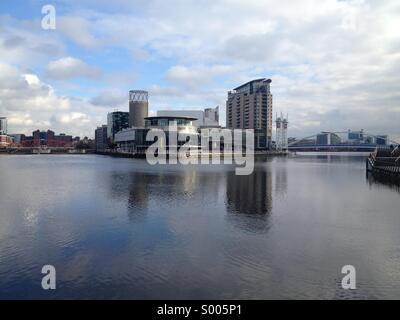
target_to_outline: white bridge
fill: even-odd
[[[369,152],[374,151],[377,147],[382,148],[390,148],[390,146],[395,147],[399,145],[397,142],[389,140],[387,136],[377,135],[364,132],[339,131],[335,132],[325,131],[295,141],[288,144],[288,150],[293,151],[348,151],[352,152],[363,151]],[[340,136],[352,134],[352,133],[360,135],[359,139],[350,139],[347,137],[344,139]]]

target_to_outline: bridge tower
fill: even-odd
[[[283,150],[282,149],[282,121],[281,117],[278,117],[276,113],[276,149],[279,151]]]
[[[288,115],[282,122],[282,149],[286,151],[287,149],[288,151],[288,139],[287,135],[288,125]]]
[[[282,114],[282,112],[280,116],[281,117],[276,116],[276,147],[278,151],[287,150],[288,148],[287,129],[288,131],[288,117],[284,118]]]

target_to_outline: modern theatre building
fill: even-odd
[[[177,145],[172,144],[169,140],[170,134],[177,135],[182,134],[188,138],[190,137],[190,141],[196,142],[199,135],[197,128],[193,123],[193,122],[198,119],[190,117],[154,116],[156,117],[148,117],[144,118],[145,127],[135,127],[124,129],[115,135],[115,143],[117,144],[117,148],[119,152],[134,154],[144,154],[149,146],[153,144],[155,140],[147,141],[146,140],[147,133],[152,129],[162,129],[166,136],[165,146],[167,150],[171,147],[178,147],[186,143],[186,141],[177,141]],[[175,124],[177,132],[170,132],[170,130]]]

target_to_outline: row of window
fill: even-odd
[[[174,124],[175,123],[179,126],[183,126],[192,125],[192,121],[191,120],[183,119],[151,119],[149,120],[145,120],[145,123],[146,127],[153,126],[157,126],[162,127]]]

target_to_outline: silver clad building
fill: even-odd
[[[160,117],[188,117],[195,118],[195,120],[193,120],[193,125],[197,127],[203,126],[204,124],[204,111],[200,110],[161,110],[157,111],[157,116]]]
[[[129,93],[129,127],[145,127],[145,119],[148,115],[148,92],[141,90],[131,90]]]
[[[198,127],[207,126],[219,126],[219,108],[218,106],[215,108],[207,108],[203,111],[204,110],[161,110],[157,111],[157,116],[162,117],[190,117],[197,119],[193,121],[193,125]]]
[[[205,124],[203,125],[219,125],[219,106],[218,106],[214,108],[207,108],[204,110],[204,114]]]

